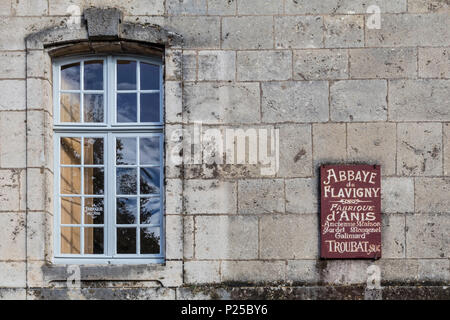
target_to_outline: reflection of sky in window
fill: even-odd
[[[61,66],[61,89],[64,90],[80,90],[80,64],[78,63],[74,63],[76,64],[71,64],[63,66]]]
[[[141,62],[140,66],[141,90],[159,90],[160,81],[160,77],[159,72],[160,67],[156,65],[147,64]]]
[[[129,61],[119,60],[117,63],[117,90],[137,90],[136,81],[136,77],[137,77],[136,73],[137,63],[133,61]]]
[[[99,123],[103,122],[104,114],[103,98],[103,94],[85,94],[84,97],[84,121],[87,122],[95,122]]]
[[[141,94],[140,109],[140,118],[141,122],[160,122],[160,97],[159,93],[154,93],[152,94]]]
[[[158,198],[141,198],[140,201],[140,223],[143,224],[151,224],[156,225],[160,223],[159,219],[160,207],[160,199]]]
[[[141,168],[140,171],[140,190],[141,194],[154,194],[159,193],[160,179],[159,167],[154,167],[152,168]]]
[[[117,198],[116,211],[117,209],[117,219],[116,223],[119,224],[136,224],[137,222],[137,198]]]
[[[137,161],[137,142],[136,138],[116,138],[116,164],[121,165],[135,165]]]
[[[128,94],[117,94],[117,121],[122,123],[131,122],[137,122],[137,94],[134,93]]]
[[[159,164],[160,152],[159,140],[160,140],[158,136],[154,136],[156,137],[151,137],[141,138],[140,141],[140,164]]]
[[[84,89],[87,90],[103,90],[103,65],[102,61],[86,61],[84,64]]]

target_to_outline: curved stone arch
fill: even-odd
[[[29,287],[42,289],[67,280],[67,265],[52,265],[53,249],[53,122],[52,79],[52,59],[61,56],[90,54],[121,53],[144,55],[161,55],[164,61],[165,111],[165,123],[167,132],[178,128],[182,122],[182,36],[156,25],[122,22],[122,11],[112,8],[105,9],[91,8],[85,10],[84,19],[77,25],[67,24],[41,30],[26,37],[26,54],[27,58],[26,79],[27,132],[26,163],[26,175],[27,277]],[[166,240],[166,263],[162,265],[121,265],[81,266],[82,281],[151,281],[155,286],[176,287],[182,285],[183,273],[183,242],[168,245]],[[182,240],[182,219],[181,212],[166,212],[166,239]],[[176,173],[180,169],[171,167],[166,157],[166,171],[171,173],[165,177],[171,179],[171,184],[181,185],[182,181]],[[170,137],[166,137],[166,155],[171,143]],[[183,201],[180,193],[178,198],[173,201]]]

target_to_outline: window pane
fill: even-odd
[[[81,139],[79,138],[66,137],[62,137],[60,143],[60,154],[61,164],[66,165],[81,165]]]
[[[137,76],[136,69],[137,71],[137,64],[135,61],[117,60],[117,90],[136,90],[137,88],[136,82]]]
[[[104,250],[104,235],[103,228],[91,228],[87,227],[85,228],[84,229],[84,247],[85,245],[84,253],[87,254],[103,254]]]
[[[116,188],[117,188],[116,194],[137,194],[137,170],[134,168],[117,168],[116,184]]]
[[[158,165],[160,160],[160,136],[155,136],[151,137],[140,138],[140,164],[151,165]]]
[[[141,198],[140,201],[140,224],[152,224],[156,225],[160,223],[160,199],[158,198]]]
[[[61,194],[80,194],[81,192],[81,169],[76,167],[62,167],[61,170]]]
[[[91,165],[99,165],[103,164],[104,154],[104,139],[102,138],[84,138],[84,164]]]
[[[84,194],[96,195],[100,195],[104,193],[104,169],[102,168],[91,168],[85,167],[84,170]]]
[[[137,142],[136,138],[116,138],[116,165],[136,165],[137,159]]]
[[[60,122],[80,122],[80,94],[76,93],[62,93],[60,96]]]
[[[120,254],[136,254],[136,229],[134,228],[117,228],[117,253]]]
[[[160,181],[160,177],[159,168],[154,167],[152,168],[141,168],[140,171],[140,193],[143,194],[155,194],[159,193]]]
[[[159,254],[160,252],[160,231],[159,227],[155,228],[141,228],[140,231],[140,242],[141,254]]]
[[[80,229],[79,227],[61,227],[61,232],[60,236],[61,240],[61,253],[64,254],[81,254]]]
[[[103,90],[103,61],[99,60],[95,60],[91,61],[84,61],[84,90]]]
[[[100,123],[104,122],[104,103],[103,94],[84,94],[84,121],[94,123]]]
[[[159,90],[160,80],[160,74],[159,72],[160,68],[158,65],[154,65],[141,62],[140,66],[141,90]]]
[[[122,94],[117,94],[117,122],[123,123],[132,122],[137,122],[137,93],[124,93]]]
[[[151,94],[141,94],[140,107],[140,122],[160,122],[160,98],[159,93],[155,93]]]
[[[64,65],[66,66],[61,66],[61,89],[64,90],[80,90],[80,63],[73,63],[75,64]]]
[[[137,198],[117,198],[116,206],[117,212],[116,223],[119,224],[136,224],[138,223],[137,218]]]
[[[62,197],[61,200],[61,224],[81,224],[81,198],[79,197]]]
[[[102,198],[85,198],[84,209],[84,224],[103,224],[104,222],[104,199]]]

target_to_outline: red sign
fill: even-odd
[[[323,165],[321,171],[321,257],[335,259],[361,258],[374,259],[381,258],[381,175],[380,166],[376,165]]]

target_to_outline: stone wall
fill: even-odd
[[[26,36],[50,27],[67,25],[69,5],[78,5],[80,15],[88,6],[116,7],[123,11],[125,22],[159,25],[183,36],[182,72],[166,79],[166,135],[181,127],[188,128],[201,121],[204,129],[251,128],[276,127],[280,133],[280,166],[276,175],[267,177],[250,166],[216,165],[189,165],[166,169],[166,195],[167,245],[180,252],[167,267],[161,265],[160,278],[176,277],[161,289],[144,266],[114,269],[110,277],[94,279],[98,269],[82,269],[83,286],[98,286],[98,280],[105,280],[96,297],[113,297],[107,287],[128,287],[120,297],[152,298],[229,297],[235,286],[303,286],[316,288],[311,292],[285,290],[273,296],[264,289],[249,292],[267,297],[331,297],[335,295],[361,297],[362,291],[341,291],[329,288],[352,285],[359,289],[367,280],[367,267],[372,264],[380,266],[382,285],[398,287],[424,285],[432,287],[425,297],[450,281],[450,3],[445,0],[320,0],[1,0],[0,5],[0,202],[0,298],[55,298],[67,296],[55,281],[41,289],[44,257],[50,236],[31,237],[34,233],[42,235],[51,212],[36,210],[26,204],[52,200],[35,195],[51,183],[40,176],[52,169],[43,164],[53,156],[45,152],[46,136],[32,134],[34,125],[47,126],[51,112],[30,113],[30,103],[41,105],[46,101],[36,101],[35,90],[52,84],[49,57],[30,59],[34,52],[26,52]],[[374,163],[382,165],[383,258],[377,261],[322,261],[318,259],[318,168],[322,163]],[[381,9],[380,29],[369,28],[368,6],[374,4]],[[183,96],[182,111],[170,99]],[[405,291],[392,289],[387,296],[397,297]],[[180,229],[182,237],[171,237],[170,229]],[[208,286],[202,294],[192,290],[192,286]],[[439,292],[448,298],[449,292]]]

